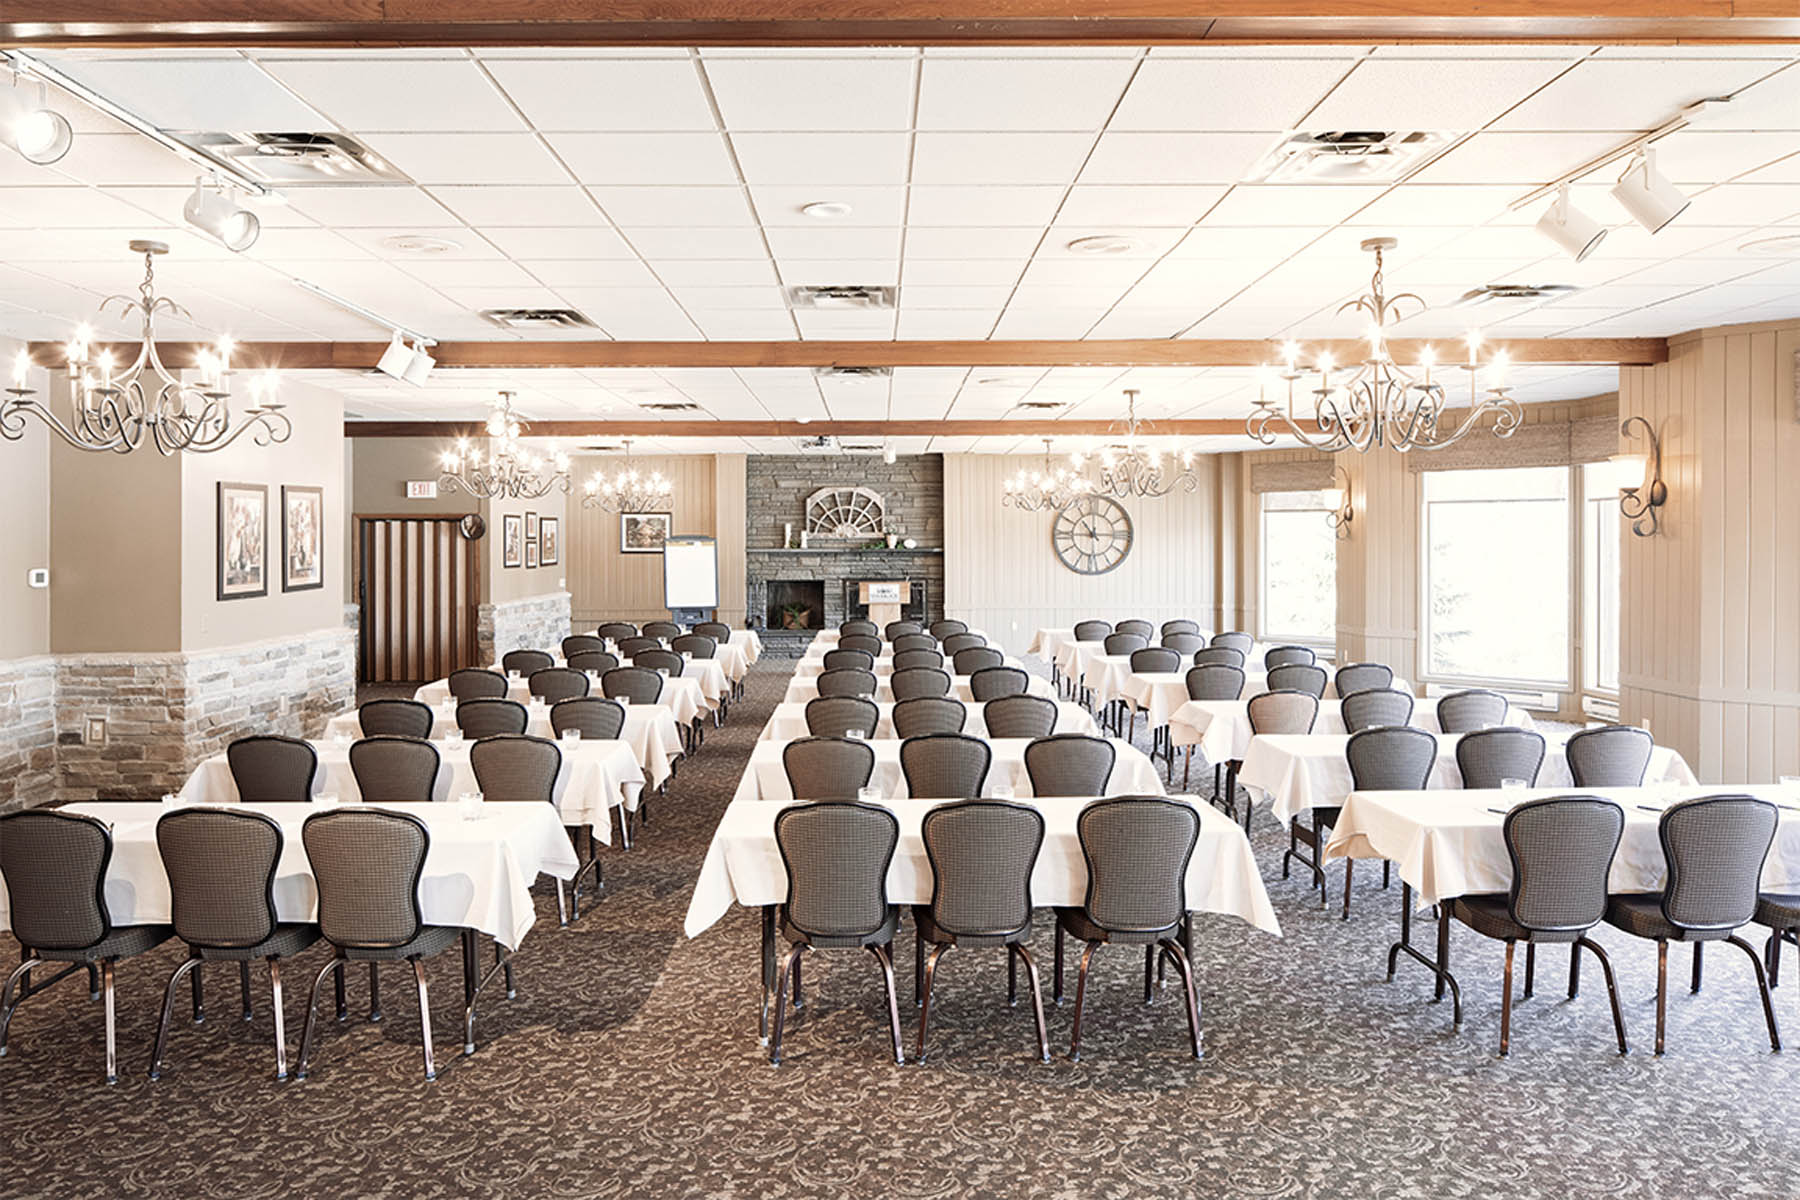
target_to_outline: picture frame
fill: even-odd
[[[621,553],[639,553],[660,554],[672,529],[672,513],[663,512],[620,513],[619,544]]]
[[[282,485],[281,492],[282,536],[281,542],[282,584],[283,593],[319,589],[324,587],[324,488],[317,486]]]
[[[560,518],[546,515],[540,518],[538,544],[540,565],[545,567],[558,565],[560,560]]]
[[[261,484],[222,482],[217,484],[217,540],[216,553],[217,599],[221,601],[267,596],[268,592],[267,569],[268,517],[267,509],[268,487]]]
[[[535,512],[528,510],[524,515],[524,536],[527,542],[534,541],[539,537],[540,523],[539,515]]]
[[[521,514],[502,514],[502,568],[518,568],[524,566],[524,520]]]
[[[540,566],[540,550],[538,542],[527,538],[524,544],[525,558],[525,568],[534,570]]]

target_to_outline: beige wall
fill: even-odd
[[[50,648],[50,590],[27,587],[27,573],[33,567],[49,567],[49,432],[41,423],[31,420],[21,441],[0,441],[0,512],[5,512],[6,532],[0,539],[0,660],[45,654]],[[43,370],[31,371],[26,386],[37,389],[39,400],[44,398],[51,377]],[[22,344],[0,338],[0,364],[10,364]]]
[[[1621,370],[1621,416],[1643,415],[1663,438],[1668,499],[1656,537],[1624,537],[1621,672],[1623,718],[1648,721],[1659,741],[1679,749],[1707,782],[1763,782],[1800,771],[1800,381],[1800,321],[1700,331],[1673,340],[1668,364]],[[1643,450],[1641,436],[1626,448]]]
[[[646,620],[667,619],[663,583],[663,561],[660,555],[619,552],[620,515],[597,508],[583,507],[577,499],[571,504],[568,579],[574,625],[588,629],[610,618],[640,623]],[[713,455],[659,457],[633,456],[634,467],[643,472],[660,471],[672,484],[670,508],[674,533],[720,536],[721,494],[719,488],[719,467]],[[740,464],[732,481],[737,517],[730,529],[736,534],[737,591],[730,591],[724,553],[720,553],[720,600],[736,596],[741,623],[743,587],[742,566],[744,481],[741,456],[734,456]],[[573,474],[578,484],[597,472],[615,473],[620,457],[599,455],[576,458]]]
[[[715,455],[715,534],[717,542],[720,605],[717,612],[717,619],[734,628],[743,627],[746,617],[747,572],[746,559],[747,524],[747,457],[741,454]]]
[[[57,653],[176,650],[181,647],[182,463],[147,448],[121,455],[76,450],[57,440],[52,444],[50,458],[51,601],[50,646]],[[212,540],[211,522],[194,533]]]
[[[554,490],[544,497],[525,500],[496,500],[487,502],[485,513],[489,529],[482,543],[486,547],[483,568],[485,602],[498,604],[566,590],[565,583],[573,559],[569,542],[568,497],[560,491]],[[562,541],[556,565],[527,568],[523,566],[504,568],[503,519],[506,514],[527,514],[557,518]]]

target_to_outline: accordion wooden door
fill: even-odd
[[[479,598],[479,543],[464,537],[459,517],[359,517],[358,592],[360,603],[360,679],[363,683],[432,681],[460,668],[481,665],[477,661],[477,617]]]

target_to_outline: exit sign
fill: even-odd
[[[436,481],[427,480],[423,481],[406,481],[406,495],[407,499],[423,500],[436,499],[438,495],[438,485]]]

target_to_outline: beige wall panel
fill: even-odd
[[[638,622],[668,618],[663,589],[663,560],[660,554],[620,553],[619,544],[620,514],[582,506],[577,498],[571,497],[565,564],[575,628],[589,630],[608,618]],[[659,471],[672,482],[671,510],[674,532],[718,536],[714,457],[709,455],[654,457],[633,455],[632,463],[640,472]],[[587,456],[576,458],[572,476],[581,482],[598,471],[614,474],[621,460],[616,456]],[[737,475],[739,514],[735,527],[738,549],[738,622],[742,621],[742,468]],[[728,598],[727,573],[722,556],[720,571],[720,600]]]
[[[0,511],[6,514],[5,536],[0,536],[0,660],[44,654],[50,648],[50,589],[34,589],[26,586],[29,569],[50,566],[49,466],[51,433],[40,423],[33,421],[20,441],[0,441]],[[47,370],[33,369],[25,385],[37,389],[41,400],[52,381]],[[23,343],[0,339],[0,363],[10,364]]]

